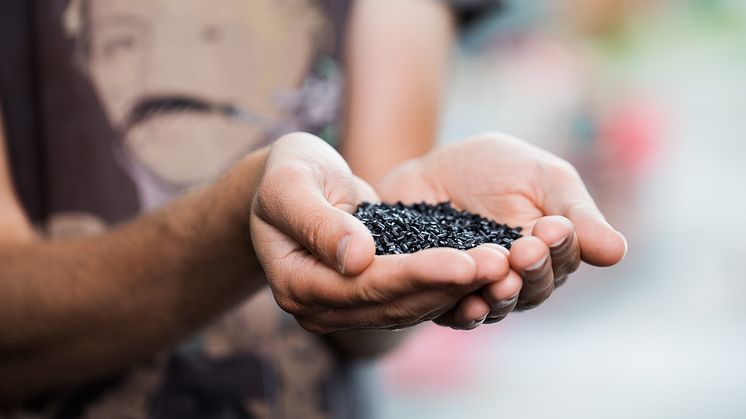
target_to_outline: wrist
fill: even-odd
[[[243,273],[239,276],[242,282],[249,278],[251,283],[249,286],[251,293],[264,285],[261,268],[252,245],[250,230],[250,221],[251,207],[263,174],[269,148],[263,148],[248,155],[235,164],[232,169],[221,178],[213,188],[206,189],[200,200],[202,204],[201,219],[195,222],[205,224],[214,224],[207,231],[215,232],[209,245],[215,250],[222,249],[224,263],[229,264]]]
[[[263,176],[270,147],[264,147],[244,157],[229,171],[221,182],[218,192],[219,196],[211,205],[225,204],[221,212],[228,222],[235,227],[237,231],[248,233],[249,229],[249,221],[252,205]]]

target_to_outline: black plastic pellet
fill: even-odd
[[[449,247],[465,250],[487,243],[494,243],[510,249],[512,242],[521,237],[521,227],[511,227],[466,211],[454,209],[449,202],[430,204],[424,202],[408,205],[398,202],[394,204],[375,204],[364,202],[356,209],[354,216],[363,222],[373,235],[377,255],[409,253],[435,247]]]

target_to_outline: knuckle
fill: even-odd
[[[311,289],[306,280],[298,279],[288,284],[283,294],[284,303],[288,309],[286,311],[294,315],[308,315],[318,312],[322,307],[321,299],[316,290]]]
[[[565,276],[569,274],[573,273],[578,269],[580,264],[580,259],[576,260],[571,260],[561,263],[554,269],[555,273],[555,276]]]
[[[305,223],[301,229],[303,237],[305,238],[306,244],[309,248],[315,251],[320,250],[319,246],[322,242],[326,229],[324,218],[321,214],[315,211],[305,214]]]
[[[288,286],[285,296],[286,304],[290,306],[293,310],[292,311],[293,314],[301,314],[302,310],[301,304],[302,298],[302,294],[293,286]]]
[[[287,293],[283,292],[281,293],[275,292],[275,300],[278,306],[284,311],[290,314],[295,315],[301,314],[304,310],[302,305],[297,300],[293,298]]]
[[[386,302],[389,299],[381,291],[373,287],[367,286],[360,286],[357,293],[361,302],[366,304],[370,304]]]
[[[551,295],[554,288],[552,284],[548,291],[524,300],[519,300],[516,305],[515,310],[520,311],[524,311],[532,309],[537,307],[547,300]]]

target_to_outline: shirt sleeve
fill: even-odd
[[[454,13],[461,28],[477,21],[481,16],[501,10],[504,5],[504,0],[439,0],[444,1],[450,6]]]

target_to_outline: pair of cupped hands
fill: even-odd
[[[263,175],[251,208],[251,236],[255,250],[277,303],[309,331],[323,333],[352,329],[399,329],[431,320],[456,329],[472,329],[484,323],[495,323],[514,311],[533,308],[548,298],[583,262],[598,266],[611,266],[622,260],[626,252],[626,239],[606,222],[575,169],[565,160],[511,136],[489,133],[440,148],[421,158],[404,163],[373,187],[354,175],[344,160],[334,149],[316,137],[306,134],[290,134],[277,141],[269,150]],[[376,256],[374,241],[368,229],[351,214],[361,201],[450,202],[455,206],[512,226],[522,226],[524,237],[514,242],[510,251],[498,245],[487,244],[465,251],[447,248],[434,248],[410,254]]]

